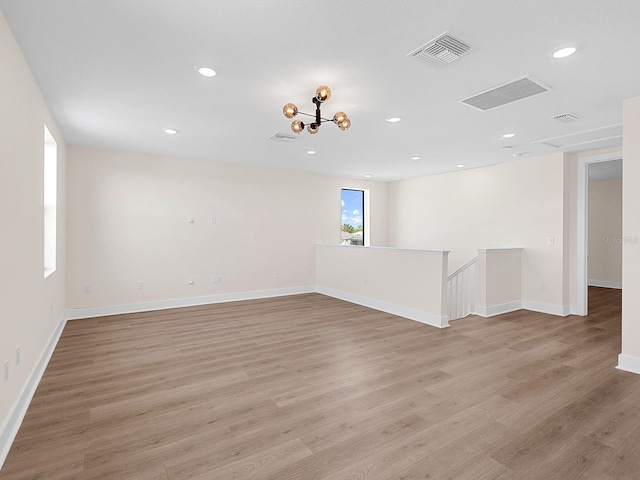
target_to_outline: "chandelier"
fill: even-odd
[[[327,122],[331,122],[335,124],[342,130],[346,130],[351,126],[351,122],[345,113],[340,111],[334,114],[332,119],[322,118],[320,108],[321,104],[331,97],[331,90],[325,85],[317,87],[315,96],[312,100],[316,107],[315,115],[306,113],[299,111],[296,105],[292,103],[287,103],[283,108],[283,112],[284,116],[290,119],[299,114],[308,116],[314,118],[314,121],[306,126],[309,133],[313,134],[317,133],[322,123]],[[298,134],[305,128],[305,124],[299,120],[294,120],[291,125],[292,132]]]

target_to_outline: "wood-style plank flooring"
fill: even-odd
[[[589,316],[563,318],[523,311],[486,319],[471,316],[453,323],[451,328],[441,330],[317,294],[248,301],[68,322],[0,475],[0,479],[263,479],[267,480],[536,479],[640,479],[640,376],[614,369],[620,349],[620,290],[591,288]]]

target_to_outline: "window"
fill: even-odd
[[[368,212],[369,190],[364,190],[343,188],[341,192],[341,241],[342,245],[369,245],[368,218]]]
[[[56,227],[57,181],[57,143],[45,125],[44,130],[44,237],[44,276],[45,278],[52,274],[56,269]]]

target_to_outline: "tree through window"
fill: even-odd
[[[363,190],[347,189],[342,189],[341,196],[342,203],[341,212],[342,223],[341,234],[341,243],[344,245],[365,245],[365,195]]]

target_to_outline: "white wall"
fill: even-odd
[[[2,257],[0,275],[0,304],[2,308],[0,319],[0,464],[2,463],[3,443],[7,440],[9,415],[18,402],[41,356],[60,321],[64,310],[65,218],[65,144],[49,112],[41,93],[3,16],[0,11],[0,202],[2,206],[0,248]],[[58,142],[58,192],[57,271],[44,280],[43,237],[43,175],[44,127],[45,123]],[[5,360],[9,360],[10,369],[9,381],[3,382],[3,365]],[[21,364],[16,366],[16,349],[19,345],[21,352]]]
[[[561,153],[548,156],[514,161],[493,166],[440,175],[417,178],[391,183],[389,193],[389,244],[395,247],[421,249],[450,250],[449,270],[453,271],[475,256],[478,248],[523,247],[522,260],[522,302],[532,308],[559,314],[566,313],[569,307],[568,259],[569,203],[568,164]],[[553,238],[553,245],[547,245],[548,238]]]
[[[604,286],[621,287],[622,277],[622,179],[613,179],[611,180],[589,182],[588,189],[588,276],[590,284]]]
[[[386,248],[326,245],[316,245],[316,276],[317,290],[322,293],[438,327],[448,327],[447,297],[446,299],[447,252],[426,251]]]
[[[123,305],[171,299],[180,299],[245,292],[312,287],[314,283],[314,245],[318,243],[339,244],[341,221],[341,188],[346,186],[370,189],[371,245],[387,246],[387,184],[277,170],[70,146],[68,152],[68,233],[70,255],[68,264],[67,299],[69,308]],[[211,276],[222,276],[222,283],[211,283]],[[90,286],[90,294],[84,294],[84,286]],[[143,282],[143,289],[136,288],[139,281]]]
[[[624,240],[622,249],[623,267],[622,277],[623,281],[622,320],[622,352],[619,358],[619,367],[628,370],[640,373],[640,268],[640,201],[640,126],[640,96],[624,101],[623,116],[623,127],[624,131],[623,152],[623,228],[622,236]]]
[[[478,286],[477,313],[482,316],[490,316],[522,308],[522,249],[478,249]]]

